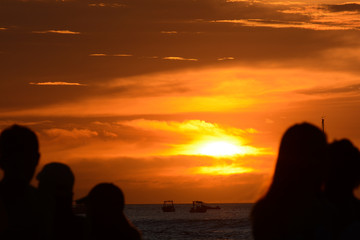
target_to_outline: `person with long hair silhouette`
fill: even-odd
[[[322,187],[326,173],[327,151],[327,142],[326,137],[322,131],[309,123],[295,124],[287,130],[283,136],[281,141],[273,179],[266,195],[257,202],[254,206],[251,215],[253,235],[255,240],[320,239],[325,239],[328,234],[326,225],[327,213],[322,198]]]

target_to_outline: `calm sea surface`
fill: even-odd
[[[162,212],[160,203],[155,205],[127,205],[125,211],[127,216],[138,229],[142,232],[144,240],[169,240],[192,239],[216,240],[220,239],[235,240],[252,240],[249,216],[251,210],[252,204],[212,204],[221,206],[221,210],[209,210],[205,213],[189,213],[192,204],[175,204],[176,212]]]

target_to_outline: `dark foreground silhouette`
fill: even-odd
[[[255,240],[312,239],[331,239],[331,223],[327,221],[329,220],[327,205],[321,196],[321,187],[324,181],[326,172],[327,150],[327,145],[326,138],[322,131],[316,127],[307,123],[293,125],[285,133],[281,141],[273,180],[267,194],[255,204],[251,216],[252,220],[253,234]]]
[[[326,137],[320,129],[307,123],[291,126],[285,133],[281,141],[273,179],[268,191],[254,206],[251,215],[254,240],[351,240],[360,239],[360,202],[354,195],[354,189],[360,185],[360,152],[350,141],[346,139],[327,144]],[[51,163],[46,165],[38,175],[39,185],[37,189],[29,185],[39,161],[39,144],[35,133],[26,127],[14,125],[0,132],[0,167],[5,173],[0,183],[0,239],[41,239],[78,239],[104,240],[111,239],[141,239],[141,234],[124,215],[124,196],[120,188],[110,183],[102,183],[95,186],[86,197],[78,201],[86,205],[86,219],[74,215],[72,211],[73,188],[75,178],[70,168],[63,163]]]
[[[50,221],[50,227],[51,238],[55,240],[73,239],[80,240],[84,238],[84,218],[74,215],[72,207],[73,197],[73,189],[75,178],[71,170],[67,165],[60,163],[50,163],[45,165],[41,171],[37,176],[38,182],[39,180],[38,188],[43,209],[45,215],[47,214],[49,223]]]
[[[327,180],[325,186],[325,195],[335,210],[334,223],[334,237],[337,239],[360,239],[360,202],[354,195],[354,190],[360,183],[360,154],[358,149],[347,139],[345,139],[338,141],[334,141],[329,148],[329,162],[330,168]]]
[[[3,170],[4,176],[0,184],[0,212],[1,226],[0,239],[47,239],[46,231],[43,231],[44,223],[40,209],[39,198],[37,190],[29,185],[30,181],[33,176],[40,157],[38,140],[34,132],[24,126],[14,125],[2,131],[0,138],[0,166]]]
[[[139,232],[135,227],[131,225],[129,221],[125,216],[123,212],[124,208],[124,196],[120,188],[110,183],[100,183],[93,188],[86,197],[77,201],[79,203],[83,203],[86,205],[88,222],[89,224],[89,238],[99,240],[117,239],[140,240],[141,236]]]
[[[45,165],[37,177],[39,181],[38,190],[29,185],[39,161],[40,156],[38,139],[35,133],[26,127],[14,125],[0,132],[0,166],[4,173],[3,178],[0,183],[0,239],[24,239],[28,240],[37,239],[55,240],[72,239],[129,239],[141,239],[140,233],[132,226],[123,213],[124,207],[124,197],[122,191],[113,184],[104,183],[96,186],[92,189],[87,197],[83,199],[87,209],[87,220],[74,215],[72,209],[73,187],[75,178],[71,170],[67,165],[60,163],[52,163]]]

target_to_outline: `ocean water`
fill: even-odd
[[[176,212],[162,212],[161,208],[162,204],[155,204],[153,205],[127,205],[125,211],[127,217],[142,233],[144,240],[177,240],[188,239],[211,240],[252,240],[251,227],[249,219],[249,215],[251,210],[252,204],[212,204],[221,206],[221,210],[209,210],[205,213],[190,213],[191,204],[175,204]]]

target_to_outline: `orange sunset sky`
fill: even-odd
[[[38,172],[45,163],[56,161],[68,164],[76,175],[75,198],[83,197],[98,182],[112,182],[123,189],[127,203],[159,203],[170,198],[177,203],[188,203],[194,200],[223,203],[234,202],[254,202],[265,192],[271,179],[279,143],[283,133],[291,124],[306,121],[321,127],[321,116],[325,116],[326,131],[329,141],[347,137],[360,147],[360,40],[360,2],[329,1],[234,0],[0,0],[0,129],[15,123],[28,126],[39,134],[41,157]]]

